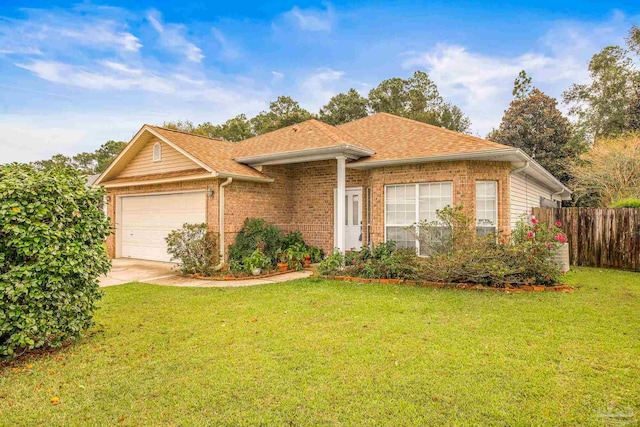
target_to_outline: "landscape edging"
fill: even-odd
[[[424,281],[418,281],[399,279],[370,279],[347,276],[316,275],[314,276],[329,280],[336,280],[366,283],[399,284],[403,284],[413,286],[469,290],[479,290],[505,292],[532,292],[553,291],[569,293],[573,293],[574,288],[566,284],[554,286],[524,285],[503,287],[505,288],[484,286],[479,284],[467,283],[434,282]]]

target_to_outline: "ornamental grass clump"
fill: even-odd
[[[110,270],[110,262],[107,256],[104,241],[110,232],[109,224],[102,209],[104,190],[88,187],[84,176],[76,171],[68,169],[37,170],[28,165],[13,164],[0,166],[0,359],[9,359],[34,349],[57,347],[70,340],[80,337],[85,330],[93,325],[93,315],[101,295],[98,278]]]

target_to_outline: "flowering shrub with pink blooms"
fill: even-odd
[[[560,244],[566,242],[566,237],[559,228],[561,224],[551,225],[542,224],[535,217],[528,221],[521,221],[513,232],[511,239],[507,236],[480,236],[470,233],[469,221],[459,208],[446,208],[437,212],[441,222],[450,226],[450,243],[437,250],[432,251],[432,255],[421,262],[417,271],[417,279],[427,281],[477,283],[488,286],[503,287],[511,285],[534,285],[553,286],[560,282],[561,272],[553,260],[554,248]]]

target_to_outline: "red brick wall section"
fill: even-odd
[[[508,233],[509,227],[509,174],[511,167],[508,162],[485,162],[459,161],[457,162],[444,162],[399,166],[371,169],[369,179],[372,190],[372,211],[371,220],[372,224],[371,235],[373,244],[378,244],[384,241],[384,191],[385,185],[444,181],[453,181],[453,205],[464,205],[465,213],[475,219],[475,198],[476,180],[493,180],[498,181],[498,224],[500,231]]]
[[[307,242],[322,248],[329,254],[333,247],[334,219],[334,190],[336,186],[336,160],[289,165],[265,166],[262,171],[275,180],[271,183],[248,182],[235,179],[225,189],[225,242],[227,246],[232,244],[245,219],[249,217],[258,217],[274,223],[286,231],[300,230]],[[363,187],[363,225],[366,230],[366,187],[372,187],[371,238],[374,245],[384,240],[384,185],[395,184],[446,181],[453,181],[453,201],[455,205],[464,204],[468,215],[475,217],[475,180],[498,180],[499,204],[498,220],[501,231],[509,232],[509,180],[510,164],[505,162],[481,162],[459,161],[379,168],[363,171],[347,168],[347,187]],[[211,179],[204,181],[187,181],[179,183],[117,188],[109,191],[108,215],[115,219],[115,202],[118,195],[214,188],[214,196],[208,198],[207,217],[210,231],[218,232],[218,207],[219,185],[222,180]],[[107,240],[107,247],[110,257],[115,256],[115,236],[111,235]],[[363,238],[366,244],[366,231]]]
[[[264,166],[263,172],[275,181],[271,183],[266,183],[243,181],[236,179],[229,185],[225,187],[225,246],[232,245],[246,218],[262,218],[286,230],[290,227],[293,211],[292,207],[291,172],[289,165],[278,165],[276,166]]]

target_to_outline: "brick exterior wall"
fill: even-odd
[[[246,217],[260,217],[276,224],[286,231],[300,230],[307,242],[320,247],[329,253],[334,246],[334,189],[336,185],[336,160],[322,161],[289,165],[265,166],[262,171],[275,180],[271,183],[258,183],[234,179],[232,183],[225,187],[225,242],[227,246],[233,242]],[[367,186],[372,190],[371,211],[371,240],[376,245],[384,240],[384,185],[445,181],[453,181],[453,204],[463,204],[468,215],[475,218],[475,180],[494,180],[498,182],[498,225],[500,230],[509,231],[509,173],[511,165],[505,162],[460,161],[389,167],[366,170],[347,169],[346,187],[363,187],[363,244],[367,243],[366,223],[367,215]],[[125,187],[109,190],[108,213],[114,225],[116,196],[123,195],[213,188],[214,196],[207,199],[207,220],[211,231],[218,232],[218,206],[219,184],[225,180],[207,180],[155,185]],[[106,239],[109,256],[115,257],[115,235]]]
[[[207,197],[206,216],[209,229],[218,232],[218,179],[209,179],[207,180],[200,180],[150,185],[132,186],[109,189],[107,194],[108,198],[107,207],[107,214],[110,219],[112,229],[112,233],[106,240],[107,253],[112,258],[116,258],[116,243],[115,239],[116,221],[119,221],[116,215],[117,205],[120,202],[118,196],[155,193],[174,192],[194,190],[206,190],[210,189],[214,190],[214,197]]]
[[[498,182],[498,229],[503,232],[509,232],[509,176],[511,165],[505,162],[460,161],[458,162],[448,162],[428,163],[417,165],[408,165],[373,169],[369,170],[367,186],[371,187],[372,191],[371,234],[371,240],[374,245],[384,242],[384,209],[385,199],[384,193],[386,185],[448,181],[452,182],[453,202],[454,206],[463,205],[465,213],[475,219],[475,193],[477,180],[490,180]]]

